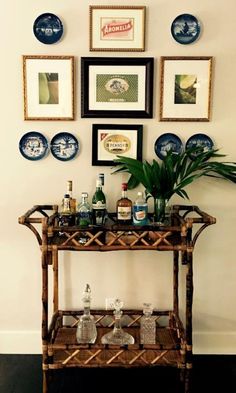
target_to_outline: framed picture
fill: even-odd
[[[130,125],[124,124],[120,125],[110,124],[93,124],[92,135],[92,165],[97,166],[110,166],[115,165],[114,160],[117,155],[121,155],[137,159],[142,161],[142,141],[143,125]]]
[[[146,6],[90,6],[90,51],[145,51],[145,14]]]
[[[24,120],[74,120],[74,56],[27,56],[23,55],[23,74],[24,96]]]
[[[81,57],[81,117],[128,118],[151,118],[153,113],[153,58],[146,58],[142,57],[138,58],[102,57]]]
[[[212,61],[212,57],[202,56],[204,57],[161,57],[161,84],[160,107],[160,121],[210,121],[211,91]]]

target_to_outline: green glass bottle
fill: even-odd
[[[92,221],[94,225],[103,225],[105,221],[106,213],[106,198],[104,193],[102,189],[102,183],[100,178],[96,182],[96,190],[92,198]]]

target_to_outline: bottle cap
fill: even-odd
[[[99,178],[101,181],[102,186],[104,186],[104,173],[99,173]]]
[[[86,197],[87,198],[88,197],[88,193],[86,192],[82,192],[81,195],[81,197]]]
[[[68,191],[72,191],[72,182],[73,181],[69,180],[67,182]]]
[[[127,183],[122,183],[122,189],[123,191],[127,191],[128,186]]]

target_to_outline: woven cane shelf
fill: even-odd
[[[199,236],[206,227],[215,223],[215,218],[202,211],[196,206],[186,206],[174,205],[169,223],[162,226],[152,224],[144,226],[122,226],[117,224],[114,214],[110,214],[105,227],[91,226],[83,229],[77,226],[65,227],[58,226],[58,205],[36,205],[19,218],[19,223],[28,227],[35,235],[41,250],[42,258],[42,305],[43,383],[43,393],[49,393],[49,371],[63,368],[76,367],[123,367],[127,368],[138,367],[172,366],[180,369],[184,392],[189,393],[191,389],[190,379],[192,364],[192,312],[193,290],[193,255],[194,247]],[[136,250],[173,251],[173,310],[154,310],[153,314],[156,318],[156,343],[152,345],[142,345],[139,340],[140,332],[140,319],[142,315],[142,310],[125,310],[122,319],[123,329],[128,331],[135,339],[135,344],[119,346],[101,344],[101,337],[113,328],[114,321],[112,311],[92,310],[96,323],[98,335],[95,344],[79,345],[76,340],[76,329],[82,310],[59,310],[59,301],[58,273],[59,267],[58,254],[60,250],[83,251],[103,251]],[[179,316],[179,258],[186,269],[185,280],[186,296],[185,327]],[[53,299],[49,299],[48,289],[48,271],[51,265],[53,272]],[[49,300],[53,303],[53,315],[50,322],[48,312]]]

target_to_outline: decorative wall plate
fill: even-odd
[[[41,133],[34,131],[33,131],[25,134],[24,134],[20,140],[19,145],[19,149],[21,153],[26,159],[34,161],[39,160],[45,156],[48,148],[48,144],[47,140]]]
[[[205,152],[213,148],[214,144],[211,138],[205,134],[201,133],[200,133],[192,135],[188,140],[187,139],[186,146],[187,150],[188,148],[201,147],[203,152]],[[201,151],[194,153],[191,154],[191,158],[194,159],[199,155]]]
[[[182,14],[178,16],[177,16],[172,23],[171,28],[171,33],[173,37],[178,43],[183,44],[189,44],[197,40],[198,36],[199,38],[201,27],[200,29],[200,24],[196,17],[190,14]]]
[[[154,149],[157,156],[161,159],[162,159],[166,156],[168,151],[172,150],[173,153],[180,154],[183,149],[183,145],[181,139],[176,135],[172,133],[165,133],[158,137],[155,143]]]
[[[61,20],[55,15],[51,13],[44,13],[37,17],[34,23],[33,27],[33,31],[36,38],[41,42],[45,44],[51,44],[55,43],[61,39],[63,32],[63,26]]]
[[[62,132],[57,134],[52,138],[51,143],[51,151],[54,157],[62,161],[67,161],[73,159],[76,155],[79,149],[79,144],[77,140],[74,135],[71,134],[66,132]]]

